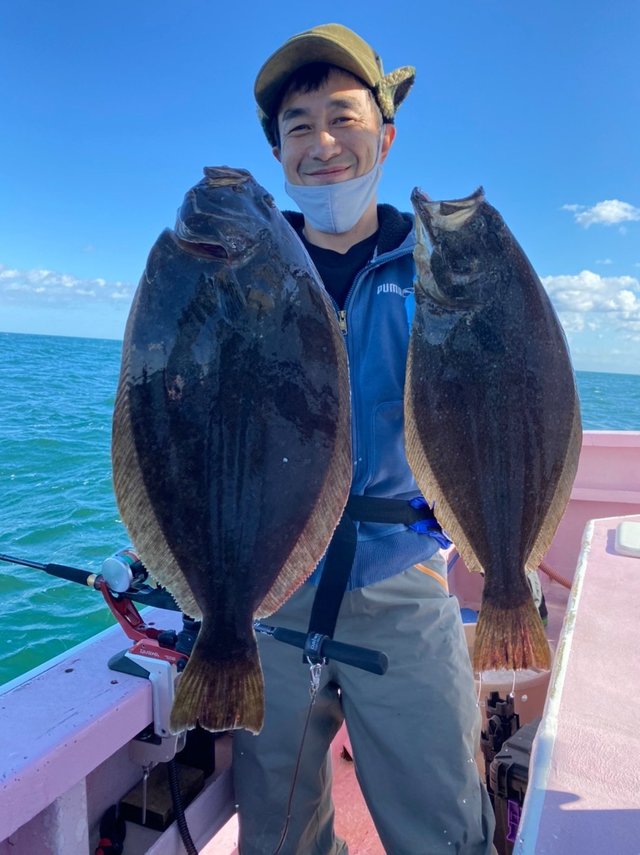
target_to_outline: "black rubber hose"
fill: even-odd
[[[170,789],[174,808],[174,811],[180,835],[188,855],[198,855],[198,851],[191,837],[186,820],[179,783],[177,764],[174,758],[167,764]]]

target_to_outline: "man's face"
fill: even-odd
[[[368,90],[351,75],[337,71],[331,71],[326,83],[314,92],[294,92],[285,97],[279,109],[278,118],[281,146],[272,150],[281,163],[287,180],[292,184],[305,185],[321,185],[339,182],[358,177],[370,171],[375,164],[382,133],[381,163],[385,158],[395,135],[394,126],[387,124],[383,125]]]

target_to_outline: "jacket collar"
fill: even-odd
[[[410,214],[401,212],[391,205],[385,204],[378,205],[379,234],[376,252],[378,256],[399,248],[407,239],[413,228],[413,218]],[[302,232],[304,221],[303,215],[298,212],[284,210],[283,215],[298,234]]]

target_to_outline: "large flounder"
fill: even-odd
[[[549,546],[569,498],[582,443],[578,396],[565,338],[553,308],[531,264],[498,213],[486,202],[481,189],[466,199],[434,203],[416,187],[412,194],[417,227],[415,310],[408,357],[405,408],[407,457],[422,492],[434,505],[439,521],[452,537],[468,567],[485,573],[483,599],[476,633],[474,668],[478,671],[503,668],[549,667],[551,654],[525,575],[525,569],[536,569]]]
[[[351,478],[349,381],[345,349],[333,307],[305,250],[269,195],[247,171],[206,167],[204,179],[187,193],[174,230],[165,230],[152,248],[128,318],[114,415],[112,453],[115,491],[122,518],[143,561],[154,577],[171,591],[183,612],[202,621],[199,637],[177,689],[170,725],[176,731],[199,724],[213,731],[239,727],[259,732],[263,721],[263,683],[252,619],[274,612],[308,576],[324,553],[346,503]]]

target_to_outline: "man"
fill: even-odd
[[[239,815],[241,855],[334,855],[348,852],[346,843],[334,836],[328,748],[346,718],[359,781],[385,850],[393,855],[435,855],[453,852],[480,855],[492,851],[492,810],[474,762],[479,723],[474,686],[457,600],[448,596],[445,562],[438,548],[447,543],[435,520],[370,522],[370,508],[357,517],[357,543],[334,634],[338,641],[384,651],[390,659],[387,672],[381,677],[332,660],[323,667],[292,795],[290,791],[309,707],[309,667],[302,664],[300,651],[261,636],[260,649],[266,684],[266,723],[258,737],[241,730],[234,735],[234,775]],[[255,92],[263,128],[284,171],[287,191],[303,213],[286,215],[310,254],[335,305],[345,337],[352,388],[353,477],[351,496],[392,500],[404,509],[420,504],[419,493],[405,457],[403,438],[403,391],[414,271],[412,218],[390,206],[377,204],[376,194],[381,168],[395,140],[394,115],[412,85],[415,70],[407,66],[384,76],[382,63],[369,45],[349,29],[331,23],[292,37],[265,62],[256,79]],[[273,624],[307,632],[319,581],[329,570],[329,558],[270,620]]]

